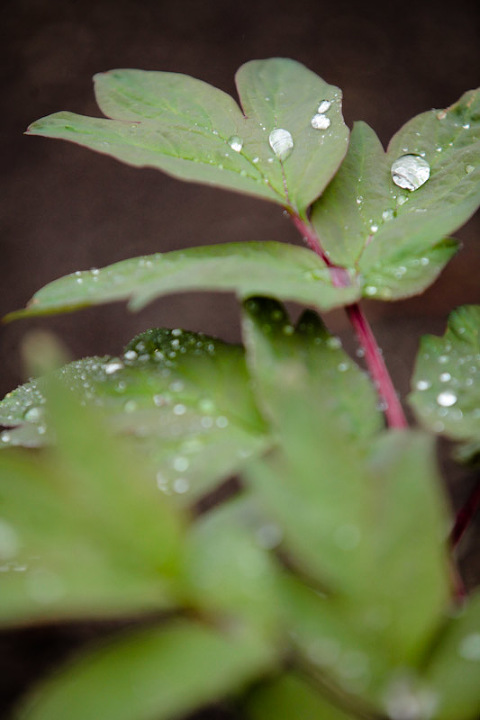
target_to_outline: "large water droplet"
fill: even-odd
[[[291,133],[287,130],[280,128],[270,131],[269,138],[269,145],[277,157],[281,160],[286,160],[293,150],[294,144]]]
[[[238,153],[242,151],[243,145],[243,139],[236,135],[232,135],[228,140],[228,144],[232,150],[233,150]]]
[[[430,167],[428,162],[423,158],[417,155],[408,154],[399,158],[392,164],[391,168],[392,180],[397,186],[410,191],[414,191],[426,183],[430,176]]]
[[[438,395],[436,399],[438,404],[443,407],[451,407],[456,403],[458,399],[455,393],[449,390],[447,390],[442,392]]]
[[[330,119],[323,114],[315,114],[311,120],[311,124],[312,128],[320,130],[324,130],[328,129],[331,123]]]

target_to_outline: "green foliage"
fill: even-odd
[[[353,302],[359,297],[359,289],[354,286],[343,288],[335,287],[324,261],[306,249],[274,242],[234,243],[216,246],[195,248],[122,261],[106,268],[74,273],[51,283],[37,293],[26,310],[11,313],[9,318],[49,314],[120,300],[129,300],[130,309],[138,310],[155,299],[169,293],[200,290],[234,291],[240,299],[255,295],[263,295],[315,306],[324,311]]]
[[[435,458],[435,436],[440,433],[459,443],[456,454],[468,460],[479,454],[480,307],[468,305],[452,313],[444,338],[426,337],[421,343],[409,401],[423,430],[408,428],[380,352],[358,302],[362,295],[388,301],[423,292],[436,278],[458,247],[448,235],[462,225],[480,204],[480,91],[471,91],[446,110],[423,113],[398,130],[385,153],[372,129],[357,122],[349,139],[341,114],[341,92],[295,61],[276,58],[246,63],[236,75],[242,110],[230,96],[198,80],[173,73],[115,70],[95,77],[97,102],[109,120],[59,113],[33,123],[29,133],[71,140],[136,166],[153,166],[175,176],[255,195],[285,207],[310,249],[269,242],[228,243],[130,259],[99,270],[79,271],[41,288],[26,309],[12,312],[7,319],[62,312],[124,299],[134,311],[171,292],[202,290],[233,291],[242,302],[243,345],[231,345],[199,333],[155,328],[133,338],[119,356],[84,358],[53,369],[48,346],[29,352],[34,377],[1,400],[0,507],[0,622],[4,627],[76,619],[138,618],[139,624],[101,646],[85,650],[54,676],[44,680],[23,700],[15,717],[31,720],[174,720],[213,702],[223,701],[250,719],[475,720],[479,712],[480,624],[478,591],[460,605],[461,583],[447,540],[452,522]],[[316,313],[345,306],[365,356],[368,373],[347,354]],[[308,306],[295,324],[290,320],[284,301]]]

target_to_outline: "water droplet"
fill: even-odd
[[[429,389],[431,386],[431,382],[427,380],[421,380],[417,381],[416,386],[415,386],[417,390],[422,391]]]
[[[388,221],[394,218],[394,212],[392,209],[388,209],[382,212],[382,218],[384,221]]]
[[[43,419],[44,413],[44,408],[37,406],[32,406],[27,409],[24,415],[24,419],[28,422],[36,423]]]
[[[271,524],[266,524],[259,527],[256,533],[256,539],[259,546],[265,549],[269,550],[273,549],[279,545],[282,539],[283,534],[281,529],[277,524],[269,523]]]
[[[451,407],[456,403],[458,399],[455,393],[451,391],[447,390],[442,392],[437,396],[436,400],[439,405],[443,407]]]
[[[328,100],[324,100],[320,102],[320,103],[317,110],[317,113],[322,114],[326,113],[330,108],[332,103]]]
[[[203,398],[199,400],[198,407],[200,411],[200,412],[207,413],[213,413],[215,410],[215,405],[213,401],[209,398]]]
[[[480,661],[480,633],[476,632],[463,637],[459,645],[458,650],[459,655],[463,658],[470,661]]]
[[[375,286],[366,286],[364,290],[365,294],[368,296],[374,296],[377,294],[378,290]]]
[[[229,138],[227,142],[231,149],[238,153],[242,151],[243,145],[243,139],[236,135],[234,135]]]
[[[218,428],[225,428],[227,427],[229,423],[228,419],[224,416],[220,416],[216,419],[215,423]]]
[[[327,339],[326,344],[330,349],[338,349],[342,347],[342,343],[340,338],[336,336],[332,336]]]
[[[472,165],[468,165],[465,167],[465,171],[467,174],[471,174],[475,169],[476,168]]]
[[[11,440],[11,436],[9,432],[7,431],[3,431],[0,436],[1,441],[6,444],[7,442],[8,444]]]
[[[173,483],[173,491],[179,494],[185,494],[190,489],[190,485],[189,481],[185,478],[180,477],[176,479]]]
[[[445,372],[440,374],[439,378],[441,382],[447,382],[451,380],[451,374],[447,372]]]
[[[174,380],[169,386],[169,390],[172,392],[179,392],[183,391],[185,386],[183,381],[179,380]]]
[[[132,361],[136,359],[137,357],[138,356],[136,351],[134,350],[129,350],[124,353],[124,358],[129,361]]]
[[[436,116],[438,120],[442,120],[446,118],[447,116],[447,111],[445,110],[440,110],[437,114]]]
[[[291,133],[287,130],[280,128],[270,131],[269,138],[269,145],[277,157],[281,160],[286,160],[293,150],[294,144]]]
[[[123,363],[119,361],[112,361],[106,364],[105,363],[104,369],[106,374],[109,375],[113,374],[120,370],[124,367]]]
[[[173,406],[173,413],[178,416],[185,414],[186,410],[186,406],[182,404],[179,403]]]
[[[376,233],[378,230],[378,226],[374,224],[372,224],[370,228],[371,233]]]
[[[430,167],[428,162],[423,158],[417,155],[405,155],[395,160],[391,167],[392,180],[397,186],[410,191],[415,191],[428,181],[430,174]]]
[[[315,114],[311,120],[311,125],[313,129],[321,130],[325,130],[329,128],[331,122],[329,118],[322,114]]]
[[[186,457],[182,456],[176,456],[173,460],[172,464],[174,469],[178,472],[185,472],[188,468],[190,464],[189,460]]]
[[[413,678],[407,676],[398,678],[391,682],[386,694],[385,701],[385,706],[388,713],[388,717],[392,720],[428,720],[432,717],[438,703],[436,695],[428,688],[422,687],[415,687],[416,684]]]
[[[124,411],[127,413],[134,412],[137,408],[137,403],[133,400],[129,400],[127,401],[126,401],[123,407]]]
[[[209,416],[203,416],[200,421],[201,426],[205,429],[210,429],[213,425],[213,418]]]
[[[341,362],[337,367],[337,369],[341,372],[346,372],[349,368],[350,366],[348,362]]]

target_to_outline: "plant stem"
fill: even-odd
[[[355,331],[359,343],[365,354],[365,361],[378,393],[381,407],[384,411],[388,426],[394,428],[402,428],[408,425],[406,418],[381,352],[371,328],[359,304],[355,303],[346,307],[346,311],[351,324]],[[296,215],[291,215],[293,223],[302,235],[309,248],[323,259],[330,271],[333,285],[337,287],[346,287],[350,283],[348,272],[343,268],[334,265],[324,251],[318,237],[311,226]]]

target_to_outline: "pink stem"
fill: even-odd
[[[366,363],[377,390],[381,405],[384,410],[388,425],[395,428],[403,428],[408,426],[400,401],[397,395],[390,376],[372,330],[359,304],[355,303],[346,307],[346,312],[355,331],[359,343],[364,350]],[[293,223],[302,235],[305,241],[311,250],[321,257],[329,268],[334,286],[339,287],[346,287],[349,283],[349,275],[345,269],[334,265],[322,248],[318,237],[312,228],[298,216],[292,215]]]

